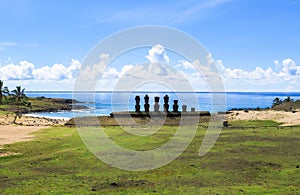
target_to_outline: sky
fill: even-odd
[[[279,92],[300,91],[300,37],[300,0],[186,0],[178,1],[174,0],[158,1],[99,1],[67,0],[63,1],[53,0],[0,0],[0,79],[10,88],[20,85],[31,91],[38,90],[73,90],[75,80],[85,58],[93,47],[102,40],[121,30],[144,25],[153,25],[166,26],[185,32],[201,43],[211,55],[223,80],[225,91],[272,91]],[[176,69],[193,83],[201,82],[204,78],[198,75],[193,65],[195,61],[188,61],[173,54],[160,43],[151,47],[137,51],[131,55],[124,54],[107,69],[103,75],[104,85],[97,90],[113,90],[116,82],[132,68],[138,67],[137,63],[146,62],[152,62],[150,53]],[[195,90],[200,91],[210,90],[199,86],[193,86]]]

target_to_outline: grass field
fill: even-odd
[[[238,130],[240,129],[223,129],[221,135],[212,149],[205,157],[197,156],[205,131],[201,126],[191,144],[184,153],[171,163],[157,169],[146,171],[125,171],[110,166],[97,159],[85,146],[81,140],[76,128],[60,127],[53,127],[37,132],[35,140],[7,145],[1,150],[19,153],[12,156],[0,157],[0,194],[31,194],[35,193],[76,194],[140,194],[144,193],[153,194],[263,194],[300,194],[300,128],[290,128],[278,129],[274,127]],[[112,139],[124,147],[139,150],[146,150],[158,147],[169,140],[175,132],[175,128],[166,126],[154,135],[147,137],[133,136],[125,132],[119,127],[106,127],[105,130]],[[268,126],[276,123],[268,121],[257,121],[253,122],[245,121],[239,121],[239,125],[250,126],[254,124],[258,126]]]

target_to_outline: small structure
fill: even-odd
[[[154,97],[155,102],[154,107],[154,112],[159,112],[159,105],[160,107],[159,102],[160,97],[156,97],[158,96]]]
[[[135,108],[135,112],[140,112],[140,96],[136,96],[135,99],[136,103]]]
[[[229,121],[225,120],[223,122],[223,127],[228,127],[228,122]]]
[[[182,105],[182,112],[187,112],[187,105]]]
[[[174,100],[173,108],[173,112],[178,112],[178,108],[179,108],[178,104],[178,100]]]
[[[164,98],[164,112],[169,112],[169,103],[168,105],[169,100],[169,96],[167,95],[165,95]]]
[[[145,101],[144,108],[145,112],[149,113],[150,106],[149,101],[149,96],[147,95],[145,95],[144,100]]]

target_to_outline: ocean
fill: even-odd
[[[88,106],[88,109],[80,110],[74,110],[70,112],[65,111],[59,112],[37,113],[32,114],[41,117],[64,118],[68,118],[84,116],[99,115],[104,116],[109,114],[114,111],[135,111],[135,96],[140,96],[141,100],[140,103],[142,112],[144,109],[144,97],[147,93],[149,97],[150,111],[153,110],[154,98],[156,96],[160,97],[160,110],[162,110],[164,102],[163,97],[167,94],[169,97],[170,112],[172,110],[173,100],[179,100],[179,111],[184,103],[187,105],[189,111],[193,106],[197,110],[208,111],[212,112],[229,110],[235,108],[239,109],[244,108],[250,108],[250,109],[271,107],[273,99],[277,97],[284,99],[288,96],[295,100],[300,99],[300,92],[229,92],[218,94],[222,99],[219,101],[212,102],[212,98],[215,94],[208,92],[197,92],[193,93],[185,92],[181,92],[177,93],[173,92],[135,92],[131,93],[119,92],[106,92],[84,93],[63,92],[47,91],[30,91],[25,93],[29,97],[39,97],[43,96],[47,98],[60,98],[75,99],[82,102],[78,104]]]

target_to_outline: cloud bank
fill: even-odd
[[[297,83],[300,79],[300,66],[297,65],[295,61],[289,58],[288,58],[286,59],[285,59],[280,62],[277,60],[274,61],[274,67],[276,67],[280,69],[277,71],[273,70],[270,66],[266,69],[260,68],[262,67],[257,67],[252,71],[247,71],[240,69],[236,69],[226,68],[221,60],[217,60],[216,63],[225,81],[232,80],[232,81],[236,80],[248,83],[253,83],[270,84],[286,82],[285,83],[293,84]]]
[[[81,64],[78,60],[72,59],[70,64],[69,66],[65,66],[62,64],[55,64],[51,67],[47,66],[43,66],[39,68],[36,68],[34,64],[29,62],[25,60],[24,61],[20,61],[19,64],[12,64],[12,63],[2,66],[0,66],[0,80],[61,80],[77,78],[76,77]]]
[[[101,77],[100,88],[104,90],[113,90],[115,85],[121,77],[123,81],[136,79],[136,77],[142,78],[149,72],[153,74],[153,78],[164,78],[170,82],[180,85],[180,77],[175,75],[182,75],[193,84],[194,89],[199,91],[208,90],[202,85],[206,85],[204,79],[209,79],[209,73],[205,77],[194,67],[200,64],[199,60],[191,62],[185,60],[171,61],[163,45],[157,44],[150,49],[145,57],[151,63],[146,67],[139,65],[128,64],[118,68],[107,66]],[[217,66],[224,83],[226,91],[290,91],[300,89],[300,68],[294,60],[290,58],[285,59],[281,61],[275,59],[273,67],[264,68],[257,66],[253,71],[247,71],[240,68],[231,69],[223,64],[222,60],[213,60],[211,53],[207,58],[208,65],[213,64]],[[16,83],[21,80],[23,84],[28,85],[31,90],[45,90],[45,85],[48,87],[47,83],[51,85],[56,85],[54,88],[61,87],[62,90],[71,90],[81,68],[80,60],[72,59],[69,65],[57,64],[50,66],[45,66],[37,67],[32,63],[26,60],[21,61],[17,64],[9,63],[4,65],[0,65],[0,80],[10,83]],[[109,58],[109,54],[100,54],[101,61],[93,66],[81,71],[83,77],[98,79],[99,74],[99,70],[106,66]],[[203,70],[205,71],[209,69],[207,65]],[[52,89],[50,85],[48,90]],[[60,83],[60,87],[56,84]],[[211,77],[215,76],[212,73]]]

